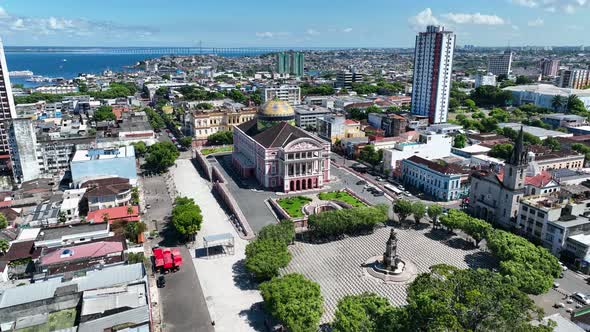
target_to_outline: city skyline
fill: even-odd
[[[50,2],[32,1],[25,3],[7,0],[0,3],[0,36],[8,46],[198,46],[199,42],[212,47],[412,47],[415,33],[430,24],[439,24],[456,33],[458,45],[473,44],[479,46],[517,46],[526,45],[553,46],[590,44],[590,40],[581,38],[583,31],[590,28],[590,22],[584,19],[590,14],[590,2],[581,0],[518,0],[474,1],[467,3],[455,0],[441,2],[421,0],[407,4],[398,1],[372,0],[362,7],[346,1],[337,5],[302,0],[298,2],[276,3],[264,0],[254,6],[232,0],[222,3],[181,3],[171,6],[160,2],[131,0],[123,2],[111,1],[72,3],[62,0]]]

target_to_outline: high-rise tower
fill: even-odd
[[[418,115],[428,116],[430,123],[443,123],[447,121],[449,97],[451,86],[452,65],[455,43],[455,35],[450,31],[445,31],[443,26],[428,26],[426,32],[420,32],[416,38],[411,113]]]
[[[6,62],[2,41],[0,39],[0,155],[5,154],[9,154],[8,134],[7,129],[9,125],[8,121],[16,117],[16,111],[9,78],[9,74]]]

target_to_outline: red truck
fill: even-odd
[[[170,271],[178,271],[183,262],[181,254],[178,248],[165,248],[155,247],[153,248],[154,264],[156,269],[163,273],[167,273]]]

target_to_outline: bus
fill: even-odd
[[[384,184],[383,187],[391,191],[397,195],[401,195],[402,193],[402,191],[396,187],[390,184]]]

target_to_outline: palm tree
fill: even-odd
[[[552,100],[551,104],[554,110],[558,111],[561,110],[564,104],[564,99],[563,97],[559,95],[555,95]]]
[[[9,247],[9,242],[5,240],[0,240],[0,251],[3,255],[4,254],[8,251]]]
[[[574,110],[581,104],[583,107],[583,104],[577,95],[573,94],[569,96],[567,100],[566,107],[567,111],[570,112],[573,110]]]

